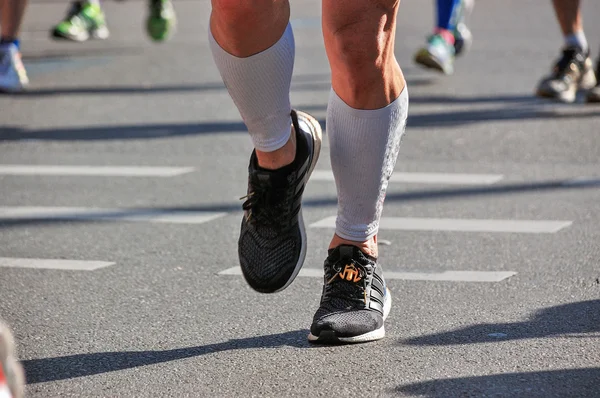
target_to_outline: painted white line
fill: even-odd
[[[436,184],[455,185],[490,185],[501,181],[505,176],[497,174],[470,174],[448,173],[429,173],[407,172],[394,172],[389,182],[396,183]],[[329,170],[315,170],[311,176],[311,181],[334,181],[333,173]]]
[[[5,221],[28,220],[80,220],[121,221],[146,222],[167,223],[190,224],[201,224],[224,216],[228,213],[220,212],[198,211],[185,211],[154,209],[118,208],[114,209],[98,208],[70,207],[0,207],[0,222]]]
[[[45,259],[23,258],[12,258],[0,257],[0,267],[23,268],[49,269],[60,270],[68,270],[91,271],[116,264],[114,262],[96,261],[65,260],[63,259]]]
[[[562,229],[570,226],[572,221],[523,220],[474,219],[427,218],[426,218],[382,217],[380,223],[380,229],[415,231],[443,231],[466,232],[487,232],[510,233],[555,233]],[[335,228],[335,215],[309,225],[314,228]]]
[[[101,176],[124,177],[172,177],[188,173],[194,171],[194,167],[162,167],[140,166],[87,166],[83,165],[79,166],[53,165],[0,165],[0,175],[32,175],[49,176]]]
[[[404,280],[427,281],[473,282],[499,282],[512,276],[516,275],[516,272],[510,271],[453,271],[431,272],[395,271],[385,271],[384,276],[386,280]],[[314,277],[323,278],[323,269],[316,269],[304,268],[300,271],[299,276],[304,277]],[[242,275],[240,267],[233,267],[217,273],[220,275]]]

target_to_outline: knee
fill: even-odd
[[[324,28],[330,49],[330,56],[334,57],[336,61],[354,70],[362,70],[366,68],[380,68],[386,61],[386,53],[390,51],[390,46],[393,42],[393,38],[398,0],[366,0],[360,1],[350,0],[342,3],[350,5],[329,18],[326,22]]]
[[[287,4],[287,0],[212,0],[212,18],[217,18],[222,23],[235,26],[252,24],[257,23],[262,23],[265,17],[268,17],[279,10],[283,5]]]

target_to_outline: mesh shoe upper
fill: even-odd
[[[386,289],[380,266],[378,266],[375,259],[364,254],[361,250],[354,246],[343,245],[330,251],[324,265],[325,273],[325,281],[320,306],[314,316],[311,328],[311,334],[316,337],[320,336],[322,332],[333,332],[337,338],[359,336],[381,328],[384,321],[384,302]]]
[[[238,253],[243,274],[250,286],[260,292],[270,293],[283,289],[297,273],[303,260],[303,248],[305,244],[304,227],[301,214],[301,200],[305,185],[316,161],[311,134],[301,131],[294,112],[292,116],[297,138],[297,153],[293,163],[278,170],[267,170],[259,168],[255,151],[251,156],[249,168],[248,194],[243,205],[244,213],[238,247]]]

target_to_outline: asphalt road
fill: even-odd
[[[306,273],[278,295],[257,295],[236,272],[236,245],[251,144],[213,63],[207,44],[208,1],[176,1],[180,29],[170,42],[156,46],[144,34],[145,2],[105,3],[111,38],[82,44],[50,41],[47,30],[65,13],[67,3],[43,0],[30,4],[22,35],[24,58],[32,83],[28,95],[0,96],[0,316],[12,324],[27,374],[29,397],[369,396],[472,397],[600,397],[600,106],[555,104],[533,98],[534,87],[559,53],[561,36],[548,1],[530,0],[478,1],[470,23],[475,39],[471,52],[457,61],[455,74],[447,78],[414,66],[411,55],[422,45],[432,23],[433,1],[403,0],[400,11],[396,53],[407,78],[411,100],[408,128],[385,207],[380,250],[394,302],[383,341],[357,346],[311,347],[305,337],[321,293],[320,270],[332,231],[324,220],[335,215],[335,187],[329,179],[328,146],[326,140],[316,176],[306,190],[304,215],[310,229]],[[293,104],[324,121],[330,77],[321,37],[318,0],[292,1],[297,50],[292,93]],[[600,47],[600,2],[586,1],[583,8],[587,34],[595,55]]]

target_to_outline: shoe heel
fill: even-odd
[[[585,72],[582,76],[579,84],[579,88],[583,90],[589,90],[595,87],[597,83],[597,81],[594,70],[593,69],[589,69],[585,71]]]
[[[95,39],[104,40],[108,38],[110,34],[108,29],[105,25],[96,29],[91,32],[91,36]]]

